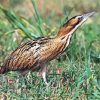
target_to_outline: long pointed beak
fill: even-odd
[[[91,13],[84,14],[82,15],[83,19],[86,19],[96,13],[94,12],[89,12]]]

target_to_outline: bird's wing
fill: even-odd
[[[39,60],[39,54],[40,52],[39,51],[40,47],[46,43],[48,43],[46,42],[50,39],[48,38],[42,38],[40,39],[35,40],[31,40],[28,42],[24,43],[21,45],[13,52],[12,53],[5,62],[4,65],[4,67],[5,65],[7,69],[12,70],[17,70],[32,69],[30,68],[34,67],[38,66]]]

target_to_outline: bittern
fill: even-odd
[[[45,83],[48,84],[46,78],[46,68],[45,64],[54,59],[63,53],[65,49],[69,46],[71,39],[72,36],[76,29],[92,15],[95,13],[93,12],[91,12],[86,14],[75,16],[73,17],[69,20],[62,26],[58,32],[57,36],[53,37],[55,38],[50,38],[46,37],[34,40],[31,40],[22,44],[13,52],[11,54],[8,58],[4,63],[2,67],[0,67],[0,74],[3,74],[9,71],[19,71],[23,72],[28,71],[35,71],[39,70],[40,71],[42,76]]]

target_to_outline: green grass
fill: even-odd
[[[29,73],[24,77],[19,74],[20,73],[14,72],[10,72],[3,75],[0,75],[0,99],[5,98],[8,100],[99,100],[100,98],[100,17],[99,19],[100,14],[97,13],[94,17],[89,19],[86,24],[82,25],[75,33],[73,37],[70,45],[67,49],[64,54],[64,56],[60,57],[60,59],[52,61],[47,66],[49,70],[48,73],[47,78],[50,85],[49,87],[46,87],[43,81],[40,77],[37,77],[37,72]],[[25,41],[28,39],[33,39],[42,36],[51,36],[55,35],[61,25],[66,21],[68,16],[69,16],[71,9],[68,9],[67,6],[62,6],[63,16],[57,16],[57,14],[52,11],[50,12],[48,16],[44,15],[44,16],[39,12],[37,6],[34,1],[35,0],[32,0],[33,7],[35,10],[35,15],[30,19],[26,19],[19,16],[17,14],[10,10],[6,10],[3,6],[0,6],[1,13],[0,20],[0,64],[2,64],[4,59],[23,41]],[[57,2],[55,1],[59,8],[59,6],[61,2]],[[58,71],[62,71],[59,74]],[[57,27],[54,26],[57,25]],[[66,7],[66,12],[65,10]]]

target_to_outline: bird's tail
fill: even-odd
[[[4,74],[6,72],[6,68],[4,66],[0,66],[0,74]]]

